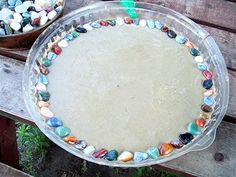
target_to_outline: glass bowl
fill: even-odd
[[[132,161],[124,163],[116,161],[110,161],[94,158],[92,156],[88,156],[66,143],[49,128],[41,118],[36,106],[34,92],[34,86],[36,82],[36,76],[33,70],[35,64],[35,60],[42,57],[47,47],[47,43],[55,36],[60,35],[62,31],[65,31],[69,29],[71,25],[77,24],[82,24],[101,19],[105,19],[109,17],[126,17],[127,15],[123,8],[119,6],[119,1],[112,1],[110,2],[100,2],[78,9],[63,17],[59,20],[53,23],[38,37],[30,51],[28,56],[23,75],[23,91],[25,103],[32,118],[44,134],[55,143],[72,154],[89,161],[102,165],[118,167],[136,167],[153,165],[171,160],[190,152],[202,150],[210,146],[215,139],[216,129],[222,120],[227,108],[229,96],[229,81],[226,66],[224,60],[220,51],[214,40],[208,32],[207,32],[198,25],[186,17],[170,9],[161,6],[140,2],[135,3],[135,11],[139,14],[139,18],[150,19],[157,19],[165,23],[169,27],[174,29],[185,36],[198,47],[205,59],[206,58],[209,65],[209,69],[213,72],[215,80],[215,87],[217,88],[216,103],[212,117],[202,133],[198,136],[190,143],[181,148],[176,150],[167,156],[161,157],[155,160],[150,159],[140,162],[136,162]]]

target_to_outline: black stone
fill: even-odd
[[[212,80],[204,80],[202,86],[206,89],[210,89],[211,88],[213,84]]]
[[[179,139],[185,146],[187,144],[194,138],[192,134],[187,132],[187,133],[181,134],[179,135]]]
[[[30,17],[28,18],[23,18],[22,23],[21,21],[21,26],[24,27],[31,22],[31,18]]]
[[[116,25],[116,21],[114,20],[107,20],[108,24],[111,26],[115,26]]]
[[[167,35],[169,36],[167,37],[174,38],[178,35],[172,30],[168,30]]]
[[[207,113],[212,112],[212,107],[209,106],[205,104],[204,103],[201,107],[201,110]]]
[[[75,30],[76,31],[80,33],[86,33],[87,31],[85,28],[81,27],[76,27]]]
[[[34,6],[29,6],[31,7],[28,7],[27,11],[29,12],[30,11],[35,11],[36,13],[36,10]]]

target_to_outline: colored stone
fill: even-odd
[[[116,25],[116,21],[114,20],[107,20],[108,24],[111,26],[115,26]]]
[[[200,63],[204,61],[203,57],[201,56],[197,56],[193,59],[197,62]]]
[[[68,128],[63,126],[60,126],[55,128],[55,133],[59,136],[63,138],[64,137],[68,136],[71,132],[72,131]]]
[[[47,78],[46,75],[42,74],[39,74],[38,79],[38,83],[43,83],[41,84],[47,85],[49,83]]]
[[[212,107],[204,104],[201,106],[201,110],[207,113],[212,112],[213,108],[212,110]]]
[[[157,20],[156,22],[155,20],[155,25],[157,29],[161,30],[164,26],[165,25],[161,22]]]
[[[138,16],[137,12],[133,9],[127,9],[127,14],[128,12],[129,17],[133,19],[138,17]]]
[[[83,150],[87,147],[87,145],[86,141],[82,140],[80,140],[75,143],[75,148],[82,151]]]
[[[85,28],[78,26],[80,27],[76,27],[75,30],[76,31],[80,33],[87,33],[87,30]]]
[[[75,31],[72,31],[71,34],[74,38],[77,38],[79,35],[79,33]]]
[[[170,143],[173,147],[178,149],[183,147],[183,143],[179,140],[172,140]]]
[[[94,30],[93,29],[93,27],[89,24],[84,24],[83,27],[84,28],[88,31]]]
[[[24,27],[31,22],[31,19],[29,18],[23,18],[23,20],[21,22],[21,26]]]
[[[28,24],[23,28],[23,32],[28,32],[34,29],[34,27],[29,24]]]
[[[133,154],[131,152],[127,151],[123,151],[118,157],[117,160],[123,162],[127,162],[133,159]]]
[[[192,43],[190,41],[186,41],[185,46],[188,48],[193,48],[194,47]]]
[[[169,31],[168,27],[164,26],[161,30],[163,32],[168,32]]]
[[[75,136],[68,136],[64,138],[64,141],[68,143],[69,144],[74,145],[76,143],[77,139]]]
[[[90,25],[94,28],[96,29],[101,28],[101,27],[100,23],[96,22],[92,22]]]
[[[203,63],[199,63],[198,62],[197,67],[200,71],[203,71],[207,69],[207,65]]]
[[[44,102],[49,101],[50,97],[50,93],[46,91],[38,91],[38,96],[40,101],[46,101]]]
[[[116,24],[119,25],[123,25],[124,24],[124,20],[120,17],[117,17],[116,20]]]
[[[106,155],[108,151],[107,150],[102,148],[102,149],[99,150],[93,153],[92,156],[96,158],[102,158]]]
[[[172,30],[168,30],[167,33],[168,37],[171,38],[176,38],[177,34]]]
[[[133,20],[133,24],[138,25],[139,25],[139,20],[140,19],[136,18],[134,19]]]
[[[48,18],[46,14],[44,15],[42,15],[40,19],[39,25],[42,26],[46,24],[48,20]]]
[[[148,28],[152,29],[155,28],[155,24],[153,20],[147,20],[147,24]]]
[[[206,120],[204,118],[200,118],[195,121],[195,122],[197,126],[202,128],[202,126],[203,128],[206,123]]]
[[[109,161],[113,161],[117,159],[118,155],[118,152],[115,150],[110,150],[110,152],[109,150],[105,156],[105,159]]]
[[[64,38],[64,39],[68,41],[72,41],[74,38],[72,34],[66,34]]]
[[[23,13],[27,12],[28,6],[24,5],[26,4],[22,4],[15,7],[15,12],[19,13]]]
[[[107,21],[101,20],[100,23],[101,26],[108,26],[109,24]]]
[[[47,59],[51,61],[52,60],[56,59],[57,55],[53,52],[49,51],[51,52],[48,52],[47,57]]]
[[[206,70],[205,69],[202,73],[204,77],[208,80],[211,80],[213,75],[212,74],[210,71]]]
[[[0,36],[2,36],[6,35],[5,30],[2,28],[0,28]]]
[[[214,91],[213,89],[208,89],[210,90],[207,90],[204,92],[204,96],[209,96],[213,95]]]
[[[56,18],[57,12],[55,10],[50,11],[47,15],[49,20],[52,20],[55,16]]]
[[[187,41],[186,37],[179,35],[177,35],[175,39],[177,43],[182,44],[183,44]]]
[[[41,65],[40,67],[39,65],[39,69],[41,73],[45,75],[49,74],[49,71],[47,67],[46,69],[46,67]]]
[[[212,80],[204,80],[202,86],[204,87],[202,88],[209,89],[213,86],[213,84]]]
[[[20,13],[14,13],[13,16],[15,22],[20,23],[23,19]]]
[[[168,143],[165,143],[161,144],[161,145],[159,149],[160,155],[163,156],[163,155],[167,155],[173,151],[174,150],[174,146],[173,148],[172,144]]]
[[[37,105],[41,108],[42,107],[49,107],[49,103],[44,101],[38,101]]]
[[[58,42],[58,46],[62,48],[64,48],[68,47],[69,44],[68,43],[65,39],[62,39],[62,40]]]
[[[187,144],[194,138],[192,134],[187,132],[187,133],[181,134],[179,135],[179,139],[185,146]]]
[[[83,151],[86,155],[90,155],[94,153],[96,149],[95,148],[94,146],[90,145],[86,147]]]
[[[52,46],[52,51],[57,55],[61,54],[62,50],[60,46],[59,48],[59,46],[55,44],[55,45]]]
[[[203,103],[209,106],[213,106],[215,103],[215,101],[213,97],[207,96],[206,98],[205,96],[203,101],[205,102]]]
[[[160,155],[158,148],[154,147],[151,147],[146,151],[150,158],[155,159],[157,159]]]
[[[190,54],[193,56],[199,56],[200,54],[199,50],[198,50],[195,48],[191,48],[190,50]]]
[[[27,10],[28,11],[35,11],[36,13],[36,8],[33,6],[29,6]]]
[[[141,152],[136,152],[135,151],[133,160],[136,162],[140,162],[144,160],[148,159],[148,157],[149,157],[147,153]]]
[[[146,20],[142,19],[139,21],[139,25],[143,27],[145,27],[147,24]]]
[[[133,20],[131,18],[127,17],[125,17],[124,20],[125,23],[128,24],[132,24]]]
[[[45,85],[41,83],[37,83],[35,87],[36,87],[36,90],[41,91],[46,91],[47,89],[46,85]]]
[[[55,115],[54,114],[48,107],[41,107],[40,112],[41,115],[46,118],[51,118]]]
[[[8,4],[11,6],[15,6],[16,0],[8,0]]]
[[[193,122],[190,122],[188,125],[187,129],[189,133],[191,133],[193,135],[199,135],[201,132],[197,125]]]
[[[42,61],[42,65],[46,67],[48,67],[52,65],[52,64],[51,60],[50,60],[46,58],[45,57]]]
[[[40,17],[38,13],[33,11],[29,14],[31,15],[31,20],[33,20]]]
[[[47,120],[47,125],[51,126],[52,127],[58,127],[63,125],[63,123],[60,119],[56,117],[53,117]]]

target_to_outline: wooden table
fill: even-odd
[[[224,57],[228,70],[230,82],[230,100],[227,114],[217,130],[216,140],[214,142],[210,147],[202,151],[189,153],[175,160],[155,166],[153,167],[160,169],[165,169],[172,172],[188,176],[218,176],[230,177],[236,176],[236,118],[236,43],[236,0],[190,0],[186,1],[182,0],[146,0],[144,1],[155,3],[175,10],[187,16],[198,23],[214,37]],[[29,51],[12,52],[4,50],[0,50],[0,136],[0,161],[17,168],[19,167],[15,131],[15,120],[32,125],[34,125],[34,123],[30,117],[23,102],[21,85],[22,79],[22,73],[27,55]],[[65,9],[65,14],[79,7],[95,2],[90,0],[68,0]]]

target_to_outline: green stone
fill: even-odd
[[[69,135],[71,131],[69,128],[62,126],[60,126],[56,128],[55,131],[56,134],[61,137],[65,137]]]
[[[49,101],[50,97],[50,93],[47,91],[40,91],[39,90],[38,95],[40,101],[46,101],[44,102]]]
[[[43,66],[47,67],[51,66],[52,62],[48,59],[46,58],[45,57],[42,61]]]
[[[127,12],[130,18],[134,19],[138,17],[138,16],[137,12],[133,9],[128,9]]]
[[[191,122],[192,123],[189,123],[187,128],[189,133],[191,133],[193,135],[198,135],[202,132],[201,131],[195,123]]]
[[[74,38],[77,38],[79,35],[79,33],[75,31],[72,31],[71,34]]]
[[[109,161],[113,161],[117,159],[118,155],[118,152],[115,150],[111,150],[105,155],[105,159]]]
[[[147,151],[146,151],[150,158],[155,159],[157,159],[160,155],[158,148],[154,147],[149,148]]]

